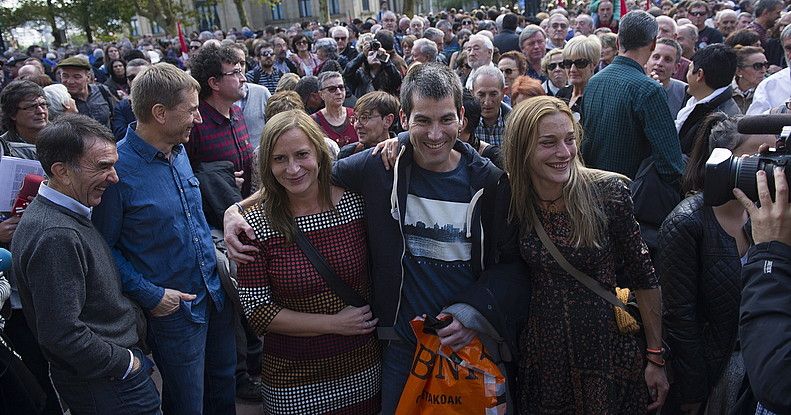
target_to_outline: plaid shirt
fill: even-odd
[[[475,131],[475,137],[492,145],[502,146],[502,138],[505,126],[506,119],[511,110],[511,109],[506,103],[501,103],[500,113],[498,117],[497,122],[494,126],[488,127],[485,125],[483,117],[481,117],[480,121]]]
[[[271,94],[274,94],[278,83],[283,74],[278,68],[274,68],[271,74],[264,72],[260,66],[246,73],[246,80],[264,86],[269,90]]]
[[[249,141],[249,135],[242,111],[238,106],[232,105],[230,111],[230,118],[227,118],[206,102],[201,100],[198,108],[204,123],[192,126],[189,142],[185,144],[189,158],[193,166],[201,162],[230,161],[234,164],[234,171],[244,170],[244,183],[241,194],[245,197],[249,195],[253,149]]]
[[[679,138],[667,102],[666,94],[661,85],[646,76],[642,67],[635,60],[618,55],[605,69],[593,76],[586,87],[583,99],[585,114],[583,127],[584,131],[580,151],[588,167],[620,173],[634,179],[641,161],[653,155],[659,175],[669,181],[676,181],[684,171]]]
[[[776,415],[775,413],[767,409],[759,402],[756,409],[755,415]]]

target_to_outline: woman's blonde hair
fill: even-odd
[[[510,181],[512,190],[509,219],[518,221],[523,232],[530,231],[533,227],[532,217],[536,210],[538,199],[532,180],[530,161],[535,154],[539,136],[539,124],[542,118],[549,115],[559,113],[566,115],[573,124],[576,144],[580,141],[582,129],[574,119],[571,111],[567,105],[557,97],[541,96],[528,99],[516,105],[507,120],[503,137],[505,161],[504,165]],[[602,207],[602,201],[596,190],[595,182],[610,177],[621,177],[617,174],[586,168],[578,154],[570,163],[570,178],[563,188],[563,198],[572,223],[572,242],[576,247],[585,246],[599,247],[607,225],[607,218]]]
[[[596,65],[599,61],[601,57],[601,51],[602,45],[600,39],[595,35],[591,35],[587,36],[577,36],[568,41],[568,42],[563,49],[563,55],[564,59],[573,59],[584,58],[590,60],[592,64]]]
[[[275,230],[281,232],[289,243],[294,241],[295,226],[287,192],[272,173],[271,164],[275,145],[282,135],[293,129],[299,129],[305,134],[315,149],[318,171],[319,203],[324,207],[333,208],[331,197],[331,156],[324,140],[324,134],[318,125],[303,110],[291,110],[276,114],[267,122],[262,134],[259,152],[259,168],[262,190],[258,203],[262,204],[265,213]]]

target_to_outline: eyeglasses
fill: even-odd
[[[273,51],[269,50],[265,50],[267,51],[261,51],[259,52],[259,56],[264,57],[269,57],[273,55]]]
[[[231,71],[223,73],[220,74],[223,76],[236,76],[234,77],[244,76],[243,71],[239,68],[238,68]]]
[[[569,60],[565,60],[561,63],[561,67],[565,69],[570,69],[573,64],[577,69],[583,69],[587,67],[591,64],[591,61],[583,58],[584,59]]]
[[[336,42],[343,41],[344,41],[348,38],[346,37],[335,37],[333,38]]]
[[[333,85],[322,88],[322,89],[327,91],[330,93],[334,93],[338,91],[339,90],[343,92],[344,90],[345,92],[345,86],[343,85]]]
[[[297,42],[295,42],[295,45],[307,45],[307,41],[303,40]]]
[[[707,12],[703,11],[697,11],[693,12],[688,12],[689,15],[698,17],[703,16],[707,14]]]
[[[516,71],[515,69],[511,68],[506,68],[501,71],[506,75],[510,75],[509,76],[514,72]]]
[[[551,26],[551,28],[556,29],[566,29],[568,28],[568,24],[562,23],[553,23]]]
[[[50,104],[46,101],[36,101],[36,102],[29,105],[18,107],[19,112],[20,111],[27,111],[34,110],[40,108],[47,110]]]
[[[769,68],[770,64],[770,63],[766,61],[764,62],[757,62],[751,65],[746,65],[740,67],[744,68],[751,67],[755,70],[758,71]]]
[[[383,118],[383,116],[381,115],[355,115],[351,117],[351,122],[354,123],[366,124],[373,118]]]
[[[200,47],[201,46],[193,45],[189,47],[191,51],[192,50],[198,50]]]
[[[547,65],[547,69],[550,71],[552,71],[559,67],[559,68],[564,69],[563,63],[562,62],[558,62],[556,63],[548,63]]]
[[[464,25],[468,25],[472,24],[472,21],[468,20],[465,20],[461,23]]]

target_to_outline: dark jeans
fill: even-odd
[[[63,413],[56,393],[49,376],[49,363],[44,357],[39,346],[27,324],[23,311],[20,309],[14,309],[11,318],[7,321],[4,331],[13,344],[15,350],[20,356],[25,365],[35,377],[40,386],[47,396],[45,408],[42,414],[51,415]]]
[[[234,313],[230,300],[226,300],[224,309],[218,312],[213,302],[209,304],[209,316],[208,323],[196,323],[186,318],[185,313],[180,309],[170,315],[162,317],[148,317],[148,344],[152,351],[154,359],[163,379],[162,408],[165,414],[202,414],[206,415],[219,414],[235,414],[235,380],[234,375],[236,364],[234,329]]]
[[[394,414],[401,396],[405,384],[407,380],[415,352],[416,345],[406,342],[391,341],[383,349],[382,376],[382,408],[381,415],[387,415]]]
[[[152,415],[161,414],[159,393],[151,377],[153,369],[153,363],[138,349],[133,349],[135,356],[141,361],[141,367],[135,372],[131,372],[126,379],[106,378],[88,381],[77,381],[61,375],[57,371],[53,371],[53,380],[58,391],[73,415]]]
[[[240,383],[240,381],[249,379],[249,376],[260,377],[262,368],[261,363],[263,344],[261,340],[250,326],[249,323],[243,314],[239,314],[235,318],[236,354],[237,358],[236,375],[237,387]]]

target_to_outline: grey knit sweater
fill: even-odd
[[[119,275],[110,251],[105,241],[88,219],[53,203],[38,195],[25,212],[12,241],[13,268],[27,322],[51,365],[53,377],[65,377],[75,379],[97,379],[107,377],[122,377],[127,370],[130,360],[129,348],[137,343],[136,312],[131,301],[122,295]]]

